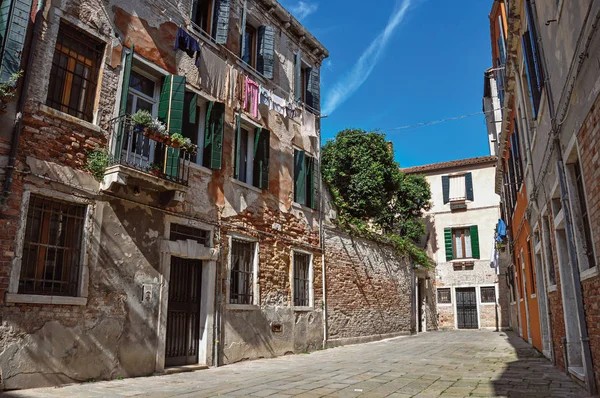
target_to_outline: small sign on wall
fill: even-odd
[[[142,302],[146,304],[148,304],[152,302],[153,293],[152,292],[152,285],[150,284],[143,284],[142,287]]]

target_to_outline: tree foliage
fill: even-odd
[[[338,133],[335,139],[326,143],[322,152],[322,172],[324,181],[328,184],[339,212],[337,222],[352,231],[393,244],[399,251],[410,256],[421,265],[431,265],[431,260],[413,243],[420,240],[425,232],[425,226],[422,220],[422,211],[430,208],[431,193],[429,185],[423,176],[402,173],[393,155],[383,134],[356,129],[347,129]]]

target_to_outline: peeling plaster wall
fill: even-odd
[[[81,171],[87,160],[87,151],[108,142],[108,121],[117,115],[122,75],[121,52],[135,43],[135,54],[171,73],[186,75],[190,88],[200,90],[198,71],[192,58],[181,52],[172,51],[177,25],[189,26],[191,0],[173,3],[150,0],[94,2],[79,0],[60,0],[47,3],[38,47],[32,61],[35,65],[28,93],[14,183],[8,203],[0,212],[0,366],[5,389],[54,385],[71,382],[148,375],[160,369],[161,323],[165,316],[161,314],[160,291],[167,286],[169,276],[164,272],[159,247],[165,233],[166,217],[177,216],[185,223],[219,226],[213,244],[218,251],[216,305],[222,312],[221,363],[230,363],[244,359],[303,352],[319,347],[323,340],[321,261],[318,212],[293,204],[293,145],[316,155],[318,142],[300,135],[300,118],[288,119],[261,106],[259,121],[271,131],[270,186],[268,191],[249,188],[232,181],[235,111],[228,102],[226,109],[222,169],[209,171],[199,167],[192,167],[184,201],[171,208],[160,207],[158,194],[151,184],[120,186],[109,194],[101,193],[99,184]],[[25,227],[23,219],[23,196],[33,189],[85,198],[93,209],[94,220],[84,239],[89,239],[87,305],[74,305],[7,303],[5,297],[12,271],[20,257],[18,232]],[[93,123],[87,123],[45,107],[51,63],[61,20],[77,27],[105,43],[97,89]],[[228,310],[223,289],[227,281],[227,233],[232,231],[257,236],[261,248],[259,272],[260,309],[256,311]],[[278,95],[289,98],[294,74],[294,54],[301,48],[305,59],[318,69],[320,58],[260,5],[250,1],[249,18],[255,24],[273,24],[276,29],[276,65],[273,86]],[[314,309],[307,311],[295,311],[291,308],[290,261],[292,248],[310,251],[314,259]],[[229,41],[225,48],[239,54],[239,4],[235,1],[231,14]],[[0,167],[5,163],[10,139],[3,133],[0,137]],[[150,302],[142,302],[142,285],[150,286],[153,298]],[[208,342],[207,363],[213,363],[212,339]],[[217,54],[235,64],[232,56],[221,48]],[[282,333],[271,332],[272,323],[282,324]]]

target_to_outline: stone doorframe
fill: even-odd
[[[198,223],[192,220],[167,215],[165,222],[165,236],[159,241],[160,255],[160,270],[159,309],[157,329],[158,348],[156,355],[155,371],[160,374],[165,370],[167,314],[168,306],[168,289],[172,256],[194,260],[202,260],[202,276],[200,320],[200,339],[198,347],[198,364],[211,364],[213,355],[212,351],[214,317],[216,270],[216,264],[218,257],[218,249],[212,247],[207,247],[194,240],[187,240],[169,241],[171,222],[204,229],[210,232],[209,244],[213,243],[214,226]]]

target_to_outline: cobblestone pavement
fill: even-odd
[[[25,390],[5,393],[4,397],[128,397],[132,396],[167,397],[249,396],[258,397],[359,397],[487,397],[498,396],[521,397],[586,397],[586,392],[519,338],[510,333],[487,331],[440,331],[372,343],[342,347],[305,354],[243,362],[218,368],[186,373],[81,384],[57,388]]]

